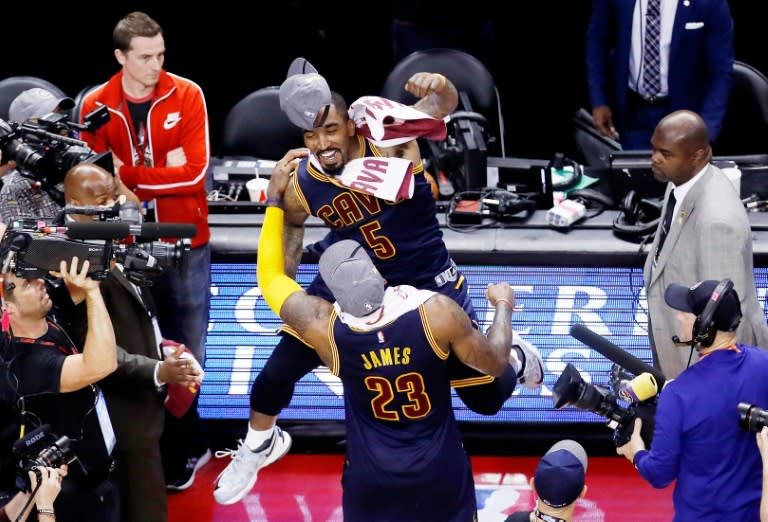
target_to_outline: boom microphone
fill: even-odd
[[[632,373],[638,376],[643,373],[649,373],[657,380],[657,389],[662,389],[665,382],[665,378],[661,371],[648,365],[643,361],[635,357],[621,348],[579,323],[580,324],[573,324],[570,329],[570,335]]]
[[[196,226],[191,224],[171,223],[146,223],[139,225],[117,222],[74,222],[68,224],[66,233],[68,237],[75,239],[94,240],[125,239],[131,235],[149,239],[156,239],[164,237],[193,238],[196,232]]]
[[[647,372],[643,372],[628,382],[622,388],[619,392],[619,396],[627,402],[639,402],[647,400],[657,395],[658,391],[658,386],[656,380],[653,375]]]

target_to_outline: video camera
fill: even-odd
[[[740,427],[748,431],[755,432],[760,432],[764,426],[768,426],[768,410],[763,409],[753,404],[742,402],[737,405],[740,419],[739,422]]]
[[[77,459],[71,448],[71,440],[66,436],[58,437],[50,432],[50,427],[47,423],[32,431],[24,437],[14,442],[13,447],[13,453],[18,457],[17,478],[17,487],[21,490],[29,492],[31,488],[27,472],[34,471],[38,478],[38,484],[41,479],[41,474],[38,468],[43,467],[57,468],[64,464],[68,464]]]
[[[105,105],[84,116],[84,125],[68,121],[67,114],[51,113],[37,119],[37,123],[25,122],[10,122],[0,119],[0,150],[3,162],[14,160],[22,174],[48,187],[52,187],[63,180],[68,170],[75,165],[82,162],[95,163],[109,171],[113,171],[112,157],[110,152],[95,154],[84,141],[71,137],[77,130],[94,131],[109,121],[110,115]],[[63,195],[60,202],[63,203]]]
[[[650,448],[655,424],[655,415],[659,392],[666,382],[663,374],[591,330],[582,324],[572,324],[569,334],[615,363],[635,375],[634,379],[622,381],[619,389],[615,391],[585,382],[576,368],[569,362],[553,388],[553,400],[557,409],[569,404],[584,410],[591,411],[608,419],[607,426],[614,430],[613,440],[617,447],[625,444],[629,441],[634,430],[634,420],[639,417],[642,421],[641,436],[647,448]],[[625,406],[618,404],[619,398],[629,405]]]
[[[583,410],[593,412],[608,419],[607,426],[614,430],[613,437],[614,444],[618,447],[624,445],[629,441],[634,430],[634,421],[638,416],[643,420],[641,435],[646,447],[650,447],[655,425],[655,415],[657,398],[656,385],[650,374],[642,374],[631,381],[639,383],[634,386],[628,385],[629,390],[633,390],[643,400],[635,400],[629,403],[626,407],[619,404],[617,394],[606,388],[591,384],[586,382],[574,365],[569,362],[553,387],[552,396],[555,408],[561,408],[566,405],[572,405]],[[648,386],[646,375],[651,377],[652,386]],[[651,397],[646,396],[652,393]]]
[[[75,255],[82,261],[88,260],[90,265],[88,273],[91,278],[102,280],[107,277],[113,261],[123,264],[123,272],[129,280],[140,286],[151,286],[153,277],[161,273],[164,267],[175,267],[182,271],[191,245],[191,238],[196,234],[196,226],[188,224],[166,224],[152,223],[140,224],[141,215],[135,205],[118,203],[111,207],[81,206],[65,206],[57,219],[51,221],[30,219],[11,221],[0,243],[0,273],[12,271],[20,278],[43,278],[52,270],[58,272],[61,259],[69,261]],[[80,222],[69,222],[63,226],[58,224],[66,214],[96,215],[100,221]],[[179,238],[174,243],[156,242],[151,241],[160,238]],[[122,221],[129,216],[132,221]]]

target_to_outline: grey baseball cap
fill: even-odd
[[[342,311],[357,317],[364,317],[380,308],[384,297],[386,283],[361,245],[353,240],[341,240],[331,245],[321,256],[319,260],[319,271],[326,284],[333,294]]]
[[[292,62],[289,68],[286,79],[281,85],[279,91],[280,107],[293,124],[304,130],[310,130],[323,124],[330,109],[331,101],[331,92],[327,82],[306,59],[299,57]]]
[[[74,100],[68,97],[63,97],[59,98],[49,91],[42,88],[36,87],[24,91],[17,95],[11,103],[8,110],[10,120],[15,122],[22,123],[32,118],[39,118],[48,114],[57,109],[63,111],[72,109],[74,106]]]

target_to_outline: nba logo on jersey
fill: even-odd
[[[386,341],[385,337],[382,331],[379,331],[377,335],[378,337],[378,342],[381,344],[385,343]]]

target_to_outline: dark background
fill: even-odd
[[[83,4],[52,2],[45,7],[33,2],[17,2],[3,8],[2,53],[0,60],[0,79],[12,75],[35,75],[49,80],[73,97],[83,88],[102,82],[118,70],[110,37],[116,21],[131,10],[143,10],[156,19],[164,29],[167,69],[199,83],[206,96],[210,120],[212,149],[215,154],[226,112],[245,95],[264,86],[280,84],[292,58],[306,56],[328,80],[331,86],[351,101],[364,94],[378,94],[394,62],[391,50],[390,23],[397,1],[362,4],[358,2],[284,0],[279,2],[148,2]],[[572,150],[570,119],[575,110],[587,104],[583,53],[590,6],[589,0],[539,0],[532,2],[501,3],[488,9],[503,9],[509,13],[489,12],[496,28],[496,40],[487,64],[499,88],[506,125],[507,155],[546,159],[555,152]],[[768,55],[761,33],[763,2],[731,0],[731,7],[735,25],[735,57],[767,73]],[[484,2],[461,2],[465,12],[445,13],[456,4],[444,2],[439,12],[414,0],[405,5],[424,18],[434,18],[436,27],[444,26],[444,19],[468,17]]]

